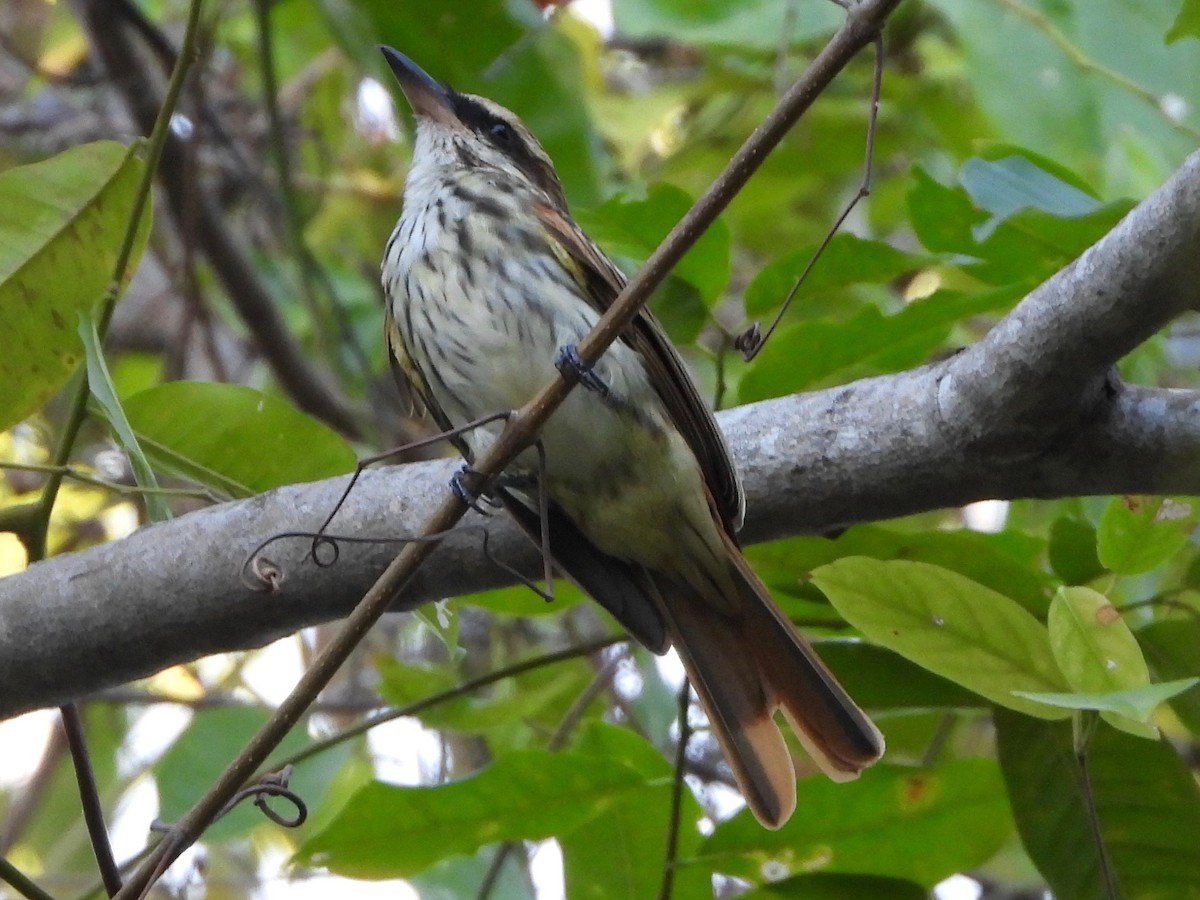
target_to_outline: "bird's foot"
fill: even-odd
[[[579,355],[575,345],[569,344],[559,348],[554,361],[554,365],[565,378],[573,374],[577,377],[580,384],[587,389],[596,393],[603,398],[609,397],[611,393],[610,389],[603,379],[598,375],[593,366],[583,361]]]
[[[502,504],[487,492],[480,493],[477,488],[479,481],[480,474],[465,463],[450,479],[450,487],[459,500],[479,513],[487,516],[491,512],[481,506],[481,501],[493,508],[499,508]]]

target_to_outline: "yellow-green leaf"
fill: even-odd
[[[646,787],[646,776],[626,764],[570,752],[523,751],[505,754],[481,772],[466,779],[433,787],[399,787],[372,782],[353,795],[330,825],[307,839],[296,855],[303,864],[324,866],[337,873],[358,878],[392,878],[413,875],[450,856],[475,853],[481,846],[511,840],[539,840],[567,831],[610,808],[614,801]]]
[[[250,388],[234,385],[180,381],[164,384],[136,394],[124,400],[124,410],[143,450],[155,464],[233,497],[244,497],[289,483],[312,481],[353,471],[356,459],[353,450],[336,432],[281,400]]]
[[[865,557],[847,557],[815,570],[812,579],[846,620],[863,632],[868,638],[996,703],[1041,718],[1063,718],[1070,713],[1014,695],[1014,691],[1063,692],[1068,686],[1056,666],[1045,627],[1015,601],[952,571],[934,565],[904,560],[882,561]]]
[[[0,406],[0,431],[28,416],[57,391],[84,358],[77,327],[79,314],[89,312],[109,287],[144,164],[129,148],[114,142],[103,141],[77,146],[42,162],[11,168],[0,175],[0,332],[5,344],[0,359],[0,384],[5,385]],[[149,223],[149,206],[140,225],[143,236]]]
[[[1052,601],[1047,619],[1052,650],[1059,667],[1074,693],[1097,694],[1141,688],[1151,684],[1148,668],[1136,639],[1107,597],[1088,587],[1062,587]],[[1157,729],[1122,713],[1106,710],[1101,715],[1113,726],[1142,737],[1157,738]]]
[[[1111,499],[1101,518],[1097,532],[1097,552],[1102,564],[1113,571],[1125,575],[1143,574],[1164,563],[1184,548],[1196,524],[1196,517],[1190,505],[1162,497],[1119,496]]]

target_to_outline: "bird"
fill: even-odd
[[[739,549],[736,537],[746,503],[730,450],[681,357],[651,314],[644,309],[592,367],[584,364],[574,349],[624,287],[626,277],[572,219],[563,188],[548,153],[518,116],[493,101],[442,85],[395,48],[379,46],[415,117],[415,132],[398,221],[386,244],[380,273],[386,300],[385,333],[393,369],[441,428],[450,433],[491,414],[520,408],[555,376],[569,372],[580,381],[540,431],[541,457],[532,449],[521,454],[490,492],[535,541],[545,528],[554,565],[616,618],[633,637],[657,655],[674,646],[749,809],[766,828],[780,828],[796,809],[795,765],[774,714],[780,712],[816,765],[835,781],[851,780],[883,755],[884,738],[774,601]],[[467,466],[484,454],[505,424],[495,420],[452,437]]]

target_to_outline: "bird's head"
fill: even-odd
[[[567,209],[562,187],[549,157],[536,138],[514,113],[485,98],[458,92],[436,81],[405,55],[387,46],[380,46],[381,50],[415,115],[417,132],[413,155],[414,163],[454,168],[497,170],[537,187],[560,209]]]

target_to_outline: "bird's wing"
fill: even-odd
[[[711,411],[701,397],[683,361],[661,327],[647,309],[643,309],[623,337],[643,358],[651,381],[673,421],[699,462],[706,483],[716,503],[725,527],[734,533],[741,527],[744,512],[744,496],[729,449]],[[547,204],[535,204],[535,213],[548,232],[560,261],[576,278],[591,303],[602,313],[610,306],[626,283],[624,275],[567,214]]]
[[[389,304],[385,314],[385,338],[388,351],[389,364],[394,378],[401,389],[406,391],[413,403],[413,413],[418,416],[427,411],[441,431],[450,432],[454,426],[436,402],[425,377],[408,351]],[[459,453],[470,463],[471,457],[469,447],[460,435],[447,438]]]

